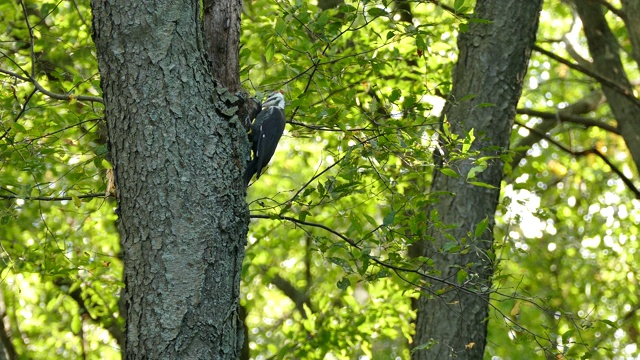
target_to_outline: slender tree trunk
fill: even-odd
[[[119,223],[125,267],[126,359],[238,359],[243,339],[242,325],[238,315],[239,285],[248,220],[244,186],[241,177],[248,141],[244,130],[234,114],[236,98],[212,78],[204,42],[199,1],[92,0],[94,27],[111,153],[116,177]],[[241,2],[225,0],[231,6],[241,6]]]
[[[577,11],[583,23],[583,27],[591,56],[593,60],[593,70],[618,85],[613,87],[607,83],[601,82],[602,88],[612,112],[616,118],[621,135],[625,141],[638,170],[640,170],[640,123],[638,116],[640,109],[640,102],[633,94],[633,88],[628,79],[619,54],[620,48],[617,38],[610,28],[605,18],[603,5],[599,2],[592,0],[574,1]],[[628,16],[639,15],[634,10],[640,8],[640,6],[625,6],[625,10],[631,10]],[[634,32],[635,26],[631,25],[629,34],[638,36]],[[637,23],[637,17],[630,17],[628,22]],[[640,50],[634,49],[636,53]]]
[[[493,268],[491,250],[493,239],[494,214],[498,203],[500,185],[503,174],[503,161],[498,159],[491,160],[487,169],[478,175],[476,180],[494,186],[490,188],[469,184],[466,179],[469,170],[476,165],[472,159],[454,163],[452,167],[461,175],[457,178],[446,176],[436,170],[430,193],[441,194],[437,203],[427,209],[428,214],[437,214],[441,222],[455,227],[449,230],[437,229],[435,224],[429,227],[427,240],[422,243],[421,254],[434,260],[434,271],[440,276],[452,282],[457,282],[457,274],[461,269],[469,274],[463,286],[481,295],[445,287],[441,284],[429,284],[429,292],[424,292],[416,304],[417,311],[416,332],[413,343],[413,359],[443,359],[454,356],[465,359],[482,359],[487,337],[488,296]],[[444,115],[452,133],[463,139],[472,128],[476,137],[471,150],[479,150],[482,156],[498,156],[507,149],[518,100],[521,94],[522,83],[535,39],[542,0],[488,0],[477,2],[474,17],[491,21],[490,23],[470,21],[468,32],[461,32],[458,43],[459,59],[454,71],[452,92],[444,111]],[[442,248],[454,238],[465,251],[447,252]],[[486,217],[488,221],[487,230],[478,237],[474,237],[474,229]],[[451,159],[445,154],[442,161],[449,164]],[[469,95],[476,95],[471,100],[460,100]],[[445,230],[451,237],[444,236]]]
[[[0,287],[0,360],[14,360],[18,358],[16,351],[11,338],[9,334],[10,328],[9,321],[7,317],[7,310],[4,299],[4,295],[1,285]]]

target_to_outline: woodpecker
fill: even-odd
[[[248,162],[244,175],[244,180],[247,186],[255,173],[258,180],[263,169],[267,165],[274,154],[285,127],[285,117],[284,113],[285,99],[282,92],[272,92],[262,106],[262,110],[258,113],[249,133],[249,138],[252,143],[252,148],[254,156],[252,160]]]

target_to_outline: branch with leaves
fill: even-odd
[[[54,93],[44,88],[36,79],[29,75],[22,76],[12,71],[0,68],[0,72],[13,78],[21,80],[33,84],[36,89],[40,92],[49,97],[53,99],[59,100],[70,101],[83,101],[103,103],[103,99],[101,97],[84,95],[62,94]],[[7,55],[1,52],[0,52],[3,56],[7,57]]]

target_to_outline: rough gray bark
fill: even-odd
[[[593,70],[597,73],[612,81],[627,93],[625,94],[606,83],[601,82],[602,88],[611,109],[618,123],[618,127],[632,156],[637,168],[640,169],[640,121],[638,117],[640,110],[640,101],[633,97],[633,88],[628,79],[619,54],[620,46],[606,21],[601,3],[593,0],[582,0],[574,2],[582,22],[590,53],[593,60]],[[638,6],[631,6],[626,2],[625,10],[631,10],[627,17],[637,14]],[[636,36],[637,26],[630,26],[629,31],[632,40]],[[634,54],[638,53],[638,49],[634,47]],[[631,22],[637,22],[637,18],[634,18]],[[639,45],[632,42],[634,46]]]
[[[632,48],[632,56],[636,63],[640,66],[640,21],[637,20],[640,19],[640,1],[634,0],[622,0],[622,8],[625,15],[624,20]]]
[[[245,131],[235,116],[234,98],[212,79],[204,44],[198,1],[167,1],[93,0],[94,38],[97,48],[111,153],[116,177],[119,223],[125,267],[126,359],[233,359],[239,357],[243,336],[238,311],[240,273],[246,239],[248,215],[241,176],[248,143]]]
[[[427,209],[429,215],[435,209],[442,223],[456,227],[446,231],[457,240],[470,246],[467,253],[448,253],[442,250],[443,245],[452,240],[444,237],[442,229],[437,230],[432,223],[428,230],[429,239],[423,242],[422,254],[434,260],[434,272],[439,276],[455,283],[459,268],[467,269],[472,281],[463,286],[484,295],[471,294],[460,289],[445,288],[442,284],[429,284],[429,292],[424,292],[416,302],[417,313],[416,332],[413,341],[413,359],[445,359],[453,356],[465,359],[482,359],[487,337],[488,291],[493,268],[491,250],[493,235],[494,214],[498,203],[500,183],[503,176],[503,162],[496,160],[490,163],[488,168],[478,176],[476,180],[492,185],[494,189],[471,185],[466,182],[466,176],[473,164],[471,159],[456,163],[454,168],[462,176],[454,178],[435,171],[430,193],[449,194],[439,196],[437,203]],[[459,59],[454,71],[452,92],[444,111],[452,132],[463,138],[473,128],[476,139],[471,149],[481,150],[481,156],[497,155],[508,148],[511,130],[537,28],[541,0],[522,1],[518,0],[488,0],[476,2],[474,17],[490,20],[490,24],[471,22],[468,32],[462,33],[458,39]],[[473,240],[474,227],[485,218],[489,219],[488,229],[479,239]],[[472,100],[458,101],[467,95],[476,95]],[[489,102],[494,106],[478,106]],[[439,290],[446,290],[443,294],[435,294]],[[449,161],[445,153],[443,161]]]
[[[240,91],[239,68],[239,53],[240,21],[242,6],[242,0],[228,0],[224,1],[208,0],[203,0],[203,19],[205,39],[207,50],[208,58],[211,63],[214,78],[217,79],[232,92]]]

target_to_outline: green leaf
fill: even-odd
[[[388,277],[392,276],[391,275],[390,271],[387,269],[381,269],[381,270],[371,276],[367,277],[368,282],[369,281],[373,281]]]
[[[349,273],[353,272],[351,265],[347,260],[337,257],[328,257],[328,260],[333,263],[339,266],[344,270]]]
[[[464,141],[461,149],[461,153],[463,154],[467,154],[470,149],[471,146],[475,139],[474,130],[475,129],[471,129],[467,134],[467,136]]]
[[[364,275],[368,269],[370,265],[370,256],[367,254],[362,254],[362,265],[360,266],[358,266],[358,272],[360,275]]]
[[[442,124],[442,127],[445,137],[450,138],[451,136],[450,128],[450,124],[445,117],[445,118]]]
[[[371,216],[368,214],[364,213],[361,215],[363,215],[369,224],[375,227],[379,226],[378,225],[377,221]]]
[[[588,351],[583,355],[582,355],[581,359],[585,360],[590,359],[594,356],[593,355],[590,351]]]
[[[342,279],[337,282],[337,287],[342,290],[346,290],[351,284],[350,280],[346,277],[343,277]]]
[[[305,221],[310,212],[307,211],[301,211],[298,215],[298,220],[303,221]]]
[[[40,9],[41,15],[43,18],[49,15],[50,11],[51,12],[58,7],[57,6],[55,3],[46,3],[42,4]]]
[[[474,237],[476,238],[480,238],[485,231],[487,229],[489,220],[488,217],[486,217],[476,225],[474,232]]]
[[[459,250],[459,245],[457,242],[453,241],[449,242],[448,242],[443,245],[443,251],[448,252],[455,252]]]
[[[467,95],[461,98],[459,101],[460,102],[468,101],[473,99],[478,96],[475,94],[470,94],[468,95]]]
[[[302,323],[305,330],[309,333],[313,333],[316,331],[315,328],[315,322],[313,318],[314,317],[310,318],[303,319]]]
[[[393,103],[397,101],[401,96],[402,94],[400,90],[398,89],[394,89],[390,95],[389,94],[388,100]]]
[[[575,329],[571,329],[562,334],[563,343],[565,343],[566,344],[570,338],[575,332]]]
[[[112,169],[112,166],[110,162],[103,158],[103,159],[100,160],[100,168],[107,169]]]
[[[438,170],[444,174],[444,175],[455,178],[459,178],[460,176],[460,175],[450,168],[441,168]]]
[[[460,269],[457,274],[457,279],[459,284],[462,284],[467,280],[468,276],[468,272],[463,269]]]
[[[276,33],[280,35],[282,35],[284,32],[286,28],[286,24],[283,18],[282,17],[278,17],[276,20],[275,29]]]
[[[421,344],[416,346],[411,349],[411,353],[413,353],[420,350],[427,350],[431,348],[436,344],[437,344],[437,341],[433,339],[430,339],[427,343]]]
[[[377,7],[370,7],[367,11],[367,12],[370,16],[377,17],[384,16],[388,15],[387,11],[381,8]]]
[[[272,61],[275,54],[275,47],[273,43],[274,42],[269,41],[268,43],[267,41],[266,47],[264,52],[265,60],[269,63]]]
[[[11,124],[11,126],[16,133],[26,133],[27,131],[25,127],[21,124],[19,122],[15,122]]]
[[[416,38],[416,48],[421,51],[425,51],[427,47],[426,44],[426,43],[423,37],[419,35],[417,35]]]
[[[71,329],[74,334],[78,334],[81,328],[81,317],[78,315],[76,315],[72,317],[71,325]]]
[[[479,187],[483,187],[491,189],[496,189],[498,188],[494,186],[483,182],[475,181],[469,181],[468,183],[472,185],[479,186]]]
[[[73,194],[71,195],[73,203],[76,207],[77,208],[81,207],[82,203],[82,200],[77,196]]]
[[[393,224],[396,213],[396,211],[392,210],[384,217],[383,221],[383,225],[386,226],[388,226]]]
[[[487,165],[488,164],[484,163],[477,166],[471,168],[468,173],[466,179],[468,180],[475,179],[477,175],[477,174],[481,173],[487,169]]]
[[[494,22],[492,21],[487,19],[477,18],[472,18],[474,17],[468,19],[470,20],[468,21],[481,24],[491,24]]]
[[[616,323],[612,321],[605,319],[601,320],[600,321],[616,329],[618,329],[618,327]]]
[[[329,12],[321,12],[317,19],[316,18],[315,24],[317,28],[321,28],[325,26],[327,23],[330,17]]]

